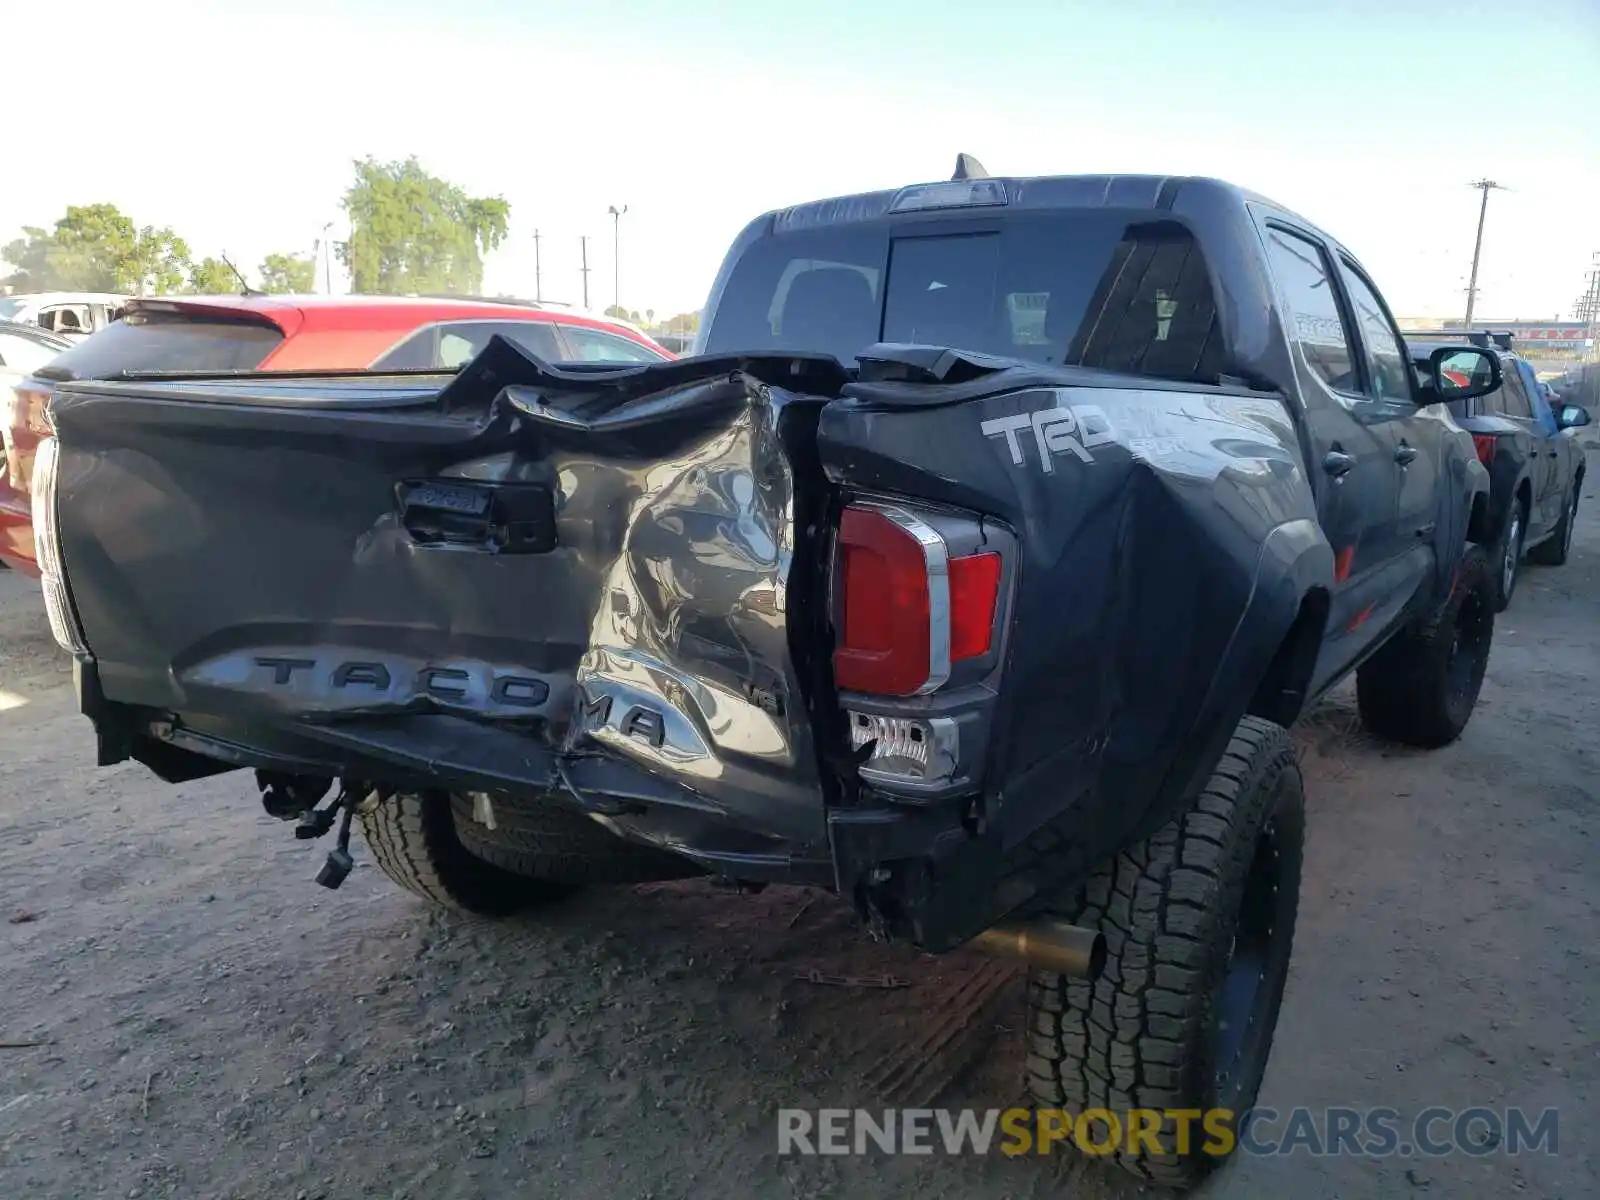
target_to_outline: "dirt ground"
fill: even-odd
[[[867,945],[837,901],[777,887],[750,897],[695,883],[590,893],[538,918],[488,925],[437,914],[389,884],[366,859],[337,895],[311,884],[327,845],[295,843],[289,827],[264,816],[248,774],[168,788],[135,764],[96,770],[89,724],[79,716],[31,581],[0,571],[0,1198],[556,1197],[590,1200],[690,1197],[1122,1197],[1132,1190],[1102,1170],[1054,1158],[778,1158],[775,1113],[780,1106],[1004,1104],[1021,1097],[1020,976],[976,956],[933,959]],[[1558,1107],[1559,1154],[1428,1159],[1238,1158],[1204,1189],[1217,1198],[1600,1196],[1591,1136],[1600,1063],[1596,742],[1600,700],[1600,504],[1591,484],[1573,561],[1561,569],[1531,567],[1499,628],[1479,711],[1459,744],[1431,755],[1377,744],[1358,731],[1350,695],[1335,695],[1299,728],[1312,820],[1295,962],[1262,1101],[1271,1106]],[[804,979],[808,971],[891,975],[895,988],[843,987]]]

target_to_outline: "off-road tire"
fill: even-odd
[[[1198,1119],[1183,1138],[1174,1119],[1158,1131],[1159,1154],[1147,1142],[1130,1147],[1126,1130],[1130,1111],[1230,1110],[1240,1115],[1254,1103],[1265,1068],[1285,986],[1298,902],[1305,820],[1303,788],[1297,758],[1286,730],[1261,718],[1243,718],[1208,783],[1189,808],[1145,842],[1125,850],[1094,873],[1080,893],[1054,914],[1104,933],[1108,952],[1102,974],[1091,983],[1044,971],[1033,972],[1029,983],[1028,1084],[1040,1107],[1063,1108],[1075,1119],[1100,1109],[1122,1123],[1114,1160],[1139,1179],[1179,1190],[1193,1186],[1224,1160],[1222,1142],[1212,1140]],[[1092,1144],[1109,1142],[1110,1125],[1088,1117]],[[1234,1045],[1226,1040],[1219,1022],[1231,1014],[1243,1031]],[[1255,982],[1241,1005],[1240,980]]]
[[[1574,479],[1571,496],[1567,503],[1560,521],[1550,537],[1530,550],[1528,555],[1530,562],[1546,566],[1560,566],[1565,564],[1569,559],[1582,482],[1581,475]]]
[[[466,850],[458,836],[447,793],[431,792],[402,794],[364,802],[358,812],[363,833],[376,863],[394,882],[418,896],[448,908],[480,916],[503,917],[570,894],[572,886],[525,878],[484,861]]]
[[[1493,569],[1483,548],[1470,545],[1460,564],[1449,597],[1432,612],[1395,635],[1356,672],[1358,709],[1365,728],[1382,737],[1418,747],[1438,748],[1458,739],[1470,719],[1482,685],[1493,637],[1496,589]]]
[[[581,812],[556,801],[492,797],[488,802],[494,825],[492,830],[479,820],[473,795],[455,792],[450,801],[456,832],[463,846],[476,857],[521,877],[571,884],[622,884],[684,877],[701,873],[690,862],[676,855],[628,841],[612,833]]]
[[[1526,540],[1527,509],[1519,498],[1514,501],[1492,554],[1491,561],[1494,571],[1496,611],[1503,612],[1508,607],[1520,576],[1520,568]]]

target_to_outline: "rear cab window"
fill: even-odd
[[[255,370],[284,339],[281,330],[269,323],[167,312],[136,311],[59,355],[38,373],[43,378],[58,380],[95,378],[126,372],[219,372]]]
[[[1226,367],[1211,278],[1196,240],[1186,227],[1162,214],[1097,209],[1008,215],[1004,220],[921,222],[874,221],[772,234],[751,244],[731,270],[705,337],[701,352],[784,351],[827,353],[850,366],[862,350],[876,342],[918,342],[1054,365],[1073,365],[1187,381],[1215,383]]]

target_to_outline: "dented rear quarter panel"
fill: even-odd
[[[1003,910],[1061,882],[1032,875],[1036,848],[1065,842],[1081,870],[1153,825],[1201,783],[1291,626],[1306,592],[1332,583],[1333,555],[1319,527],[1293,421],[1281,398],[1269,394],[1176,385],[1131,386],[1125,381],[1097,386],[1028,386],[941,408],[906,408],[898,386],[857,385],[823,412],[818,441],[829,478],[846,493],[913,496],[983,513],[1016,531],[1021,554],[996,727],[985,774],[986,862],[960,906],[990,890]],[[966,926],[955,906],[947,917]]]

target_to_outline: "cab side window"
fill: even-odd
[[[1378,400],[1409,404],[1415,402],[1412,380],[1401,338],[1373,288],[1345,262],[1343,276],[1355,321],[1360,331],[1369,380],[1369,392]]]
[[[1514,364],[1503,363],[1503,384],[1500,392],[1488,398],[1492,403],[1492,407],[1510,417],[1531,420],[1533,416],[1532,407],[1521,377]]]
[[[1277,286],[1288,307],[1291,326],[1288,332],[1298,345],[1307,365],[1329,388],[1359,397],[1360,383],[1351,342],[1342,319],[1327,258],[1318,243],[1273,226],[1267,230],[1268,256]]]

